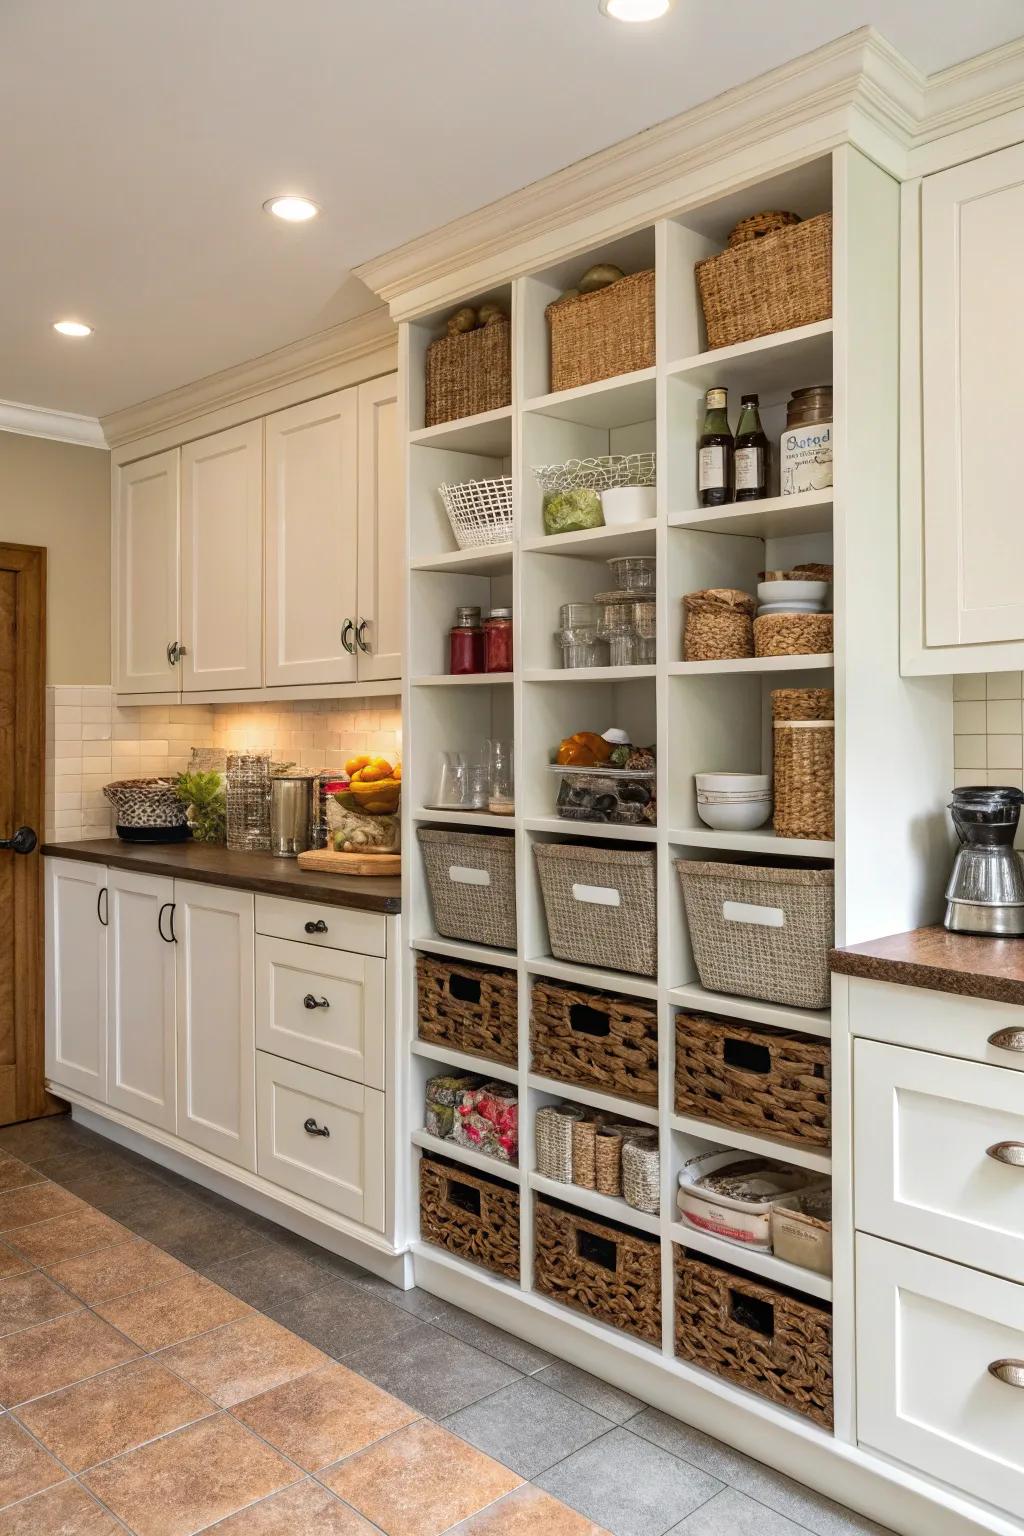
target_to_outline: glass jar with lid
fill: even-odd
[[[498,607],[493,608],[490,615],[483,625],[485,640],[485,663],[484,670],[489,673],[501,673],[513,671],[513,629],[511,608]]]
[[[456,609],[456,620],[449,633],[449,672],[453,675],[464,675],[484,672],[485,668],[485,637],[481,619],[481,609],[477,606],[461,606]]]

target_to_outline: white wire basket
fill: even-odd
[[[510,475],[496,478],[441,485],[439,491],[455,537],[460,550],[511,541],[513,532],[512,481]]]
[[[656,482],[656,454],[652,452],[620,455],[609,455],[570,460],[558,465],[533,466],[533,472],[545,492],[561,492],[580,489],[592,489],[598,492],[618,487],[635,486],[654,486]]]

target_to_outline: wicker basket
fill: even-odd
[[[537,978],[531,992],[531,1045],[532,1071],[561,1082],[588,1087],[638,1103],[656,1106],[658,1094],[657,1009],[654,1003]]]
[[[420,1040],[480,1056],[489,1060],[516,1065],[518,1053],[517,980],[515,973],[422,953],[417,958],[418,1036]]]
[[[754,655],[760,656],[805,655],[830,653],[833,649],[833,615],[829,613],[779,613],[760,616],[753,620]]]
[[[426,357],[425,426],[431,426],[508,406],[511,402],[511,328],[508,320],[500,320],[471,331],[443,337],[429,344]]]
[[[703,986],[709,990],[813,1009],[826,1008],[830,1001],[829,951],[834,941],[834,870],[801,863],[800,867],[683,860],[677,861],[695,963]],[[726,915],[733,903],[742,911]]]
[[[737,344],[753,338],[826,320],[832,315],[832,214],[824,214],[763,234],[760,238],[740,239],[721,254],[696,263],[696,278],[705,320],[708,349]]]
[[[592,1117],[584,1116],[574,1122],[572,1129],[572,1181],[574,1185],[591,1190],[596,1190],[596,1157],[597,1121]]]
[[[834,720],[834,693],[832,689],[814,688],[775,689],[771,693],[771,708],[773,721]]]
[[[688,594],[684,599],[683,660],[698,661],[742,658],[754,656],[753,611],[756,603],[751,595],[737,589],[710,589]]]
[[[533,845],[541,884],[552,954],[558,959],[654,977],[657,973],[656,896],[656,856],[654,850],[594,847],[581,842],[572,844],[540,843]]]
[[[598,1193],[617,1198],[622,1192],[622,1173],[623,1133],[620,1128],[599,1122],[595,1142],[595,1186]]]
[[[486,835],[425,828],[417,830],[422,850],[437,932],[446,937],[507,949],[516,948],[515,846],[513,835]]]
[[[586,1112],[580,1106],[564,1105],[545,1105],[537,1110],[535,1118],[535,1144],[537,1172],[545,1177],[567,1184],[572,1183],[573,1165],[573,1129],[575,1123],[585,1118]]]
[[[661,1343],[660,1242],[615,1224],[595,1220],[576,1210],[537,1196],[535,1206],[534,1290],[608,1325],[657,1346]]]
[[[506,542],[512,540],[514,527],[511,476],[440,485],[439,490],[455,539],[460,550]]]
[[[774,725],[774,808],[773,827],[777,835],[790,838],[833,839],[835,827],[835,728],[832,719],[819,720],[775,720]]]
[[[517,1188],[443,1159],[423,1154],[420,1163],[420,1219],[422,1240],[443,1248],[459,1257],[512,1280],[519,1279],[519,1226],[520,1196]]]
[[[732,248],[801,222],[799,216],[789,212],[771,210],[758,213],[741,220],[730,232],[728,239],[728,247]]]
[[[625,1141],[622,1150],[622,1184],[624,1197],[631,1207],[648,1214],[658,1214],[660,1207],[660,1157],[657,1131],[652,1128],[649,1132],[633,1132]]]
[[[829,1305],[762,1282],[737,1269],[704,1258],[676,1246],[675,1355],[830,1428],[833,1421],[832,1363],[832,1313]]]
[[[676,1016],[675,1111],[726,1127],[819,1148],[830,1145],[830,1042],[806,1034],[679,1011]]]
[[[597,291],[552,303],[545,310],[550,330],[551,373],[550,387],[553,392],[572,388],[631,371],[652,367],[655,363],[655,274],[653,269],[629,275]]]

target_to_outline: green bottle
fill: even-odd
[[[704,423],[698,446],[698,483],[701,506],[717,506],[732,501],[732,491],[734,439],[728,424],[727,405],[727,389],[713,387],[707,391]]]
[[[746,394],[741,397],[741,411],[735,440],[734,467],[736,501],[744,501],[762,498],[767,495],[769,459],[769,445],[759,417],[759,402],[757,394]]]

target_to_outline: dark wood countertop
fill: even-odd
[[[1024,1006],[1024,938],[1004,939],[953,933],[937,924],[831,952],[830,969],[841,974]]]
[[[43,844],[42,855],[81,860],[138,872],[176,877],[198,882],[231,887],[287,898],[301,899],[389,915],[400,913],[400,877],[361,877],[336,875],[299,869],[295,859],[257,853],[232,852],[221,846],[191,842],[175,844],[133,844],[116,838]]]

